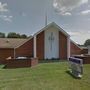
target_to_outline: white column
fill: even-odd
[[[36,52],[36,36],[34,36],[34,58],[36,58],[37,57]]]
[[[70,55],[70,35],[67,39],[67,59],[69,59]]]

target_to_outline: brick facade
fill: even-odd
[[[59,53],[60,59],[67,59],[67,38],[63,33],[59,32]],[[36,52],[37,50],[37,55],[38,59],[44,59],[44,31],[42,32],[37,35],[37,39],[36,40],[37,44],[36,47],[37,45],[37,49]]]
[[[5,68],[17,68],[30,67],[36,66],[38,63],[38,59],[36,58],[31,58],[29,59],[13,59],[5,60],[7,59],[0,60],[0,64],[4,64],[5,66]]]
[[[83,60],[83,64],[90,64],[90,55],[85,55],[83,56],[77,55],[73,57],[78,58],[79,58]]]
[[[14,49],[6,48],[0,48],[0,58],[3,59],[10,57],[13,57],[14,55]]]
[[[81,52],[82,50],[76,45],[71,41],[70,44],[70,52],[71,50],[70,54],[71,56],[75,55],[79,55],[83,52]]]
[[[34,49],[34,45],[33,42],[34,44],[34,39],[32,38],[19,47],[15,49],[15,56],[18,57],[25,57],[23,56],[28,57],[34,57],[34,51],[33,53]],[[44,54],[45,50],[44,51],[45,47],[44,45],[45,45],[44,41],[45,37],[44,35],[46,35],[44,33],[46,32],[43,31],[41,32],[40,33],[36,35],[36,55],[38,59],[42,59],[43,61],[44,57],[45,53]],[[67,59],[67,40],[68,42],[67,38],[68,36],[63,33],[64,32],[59,31],[59,58],[62,59]],[[71,57],[73,55],[77,55],[82,53],[86,53],[88,51],[83,51],[76,45],[71,41],[70,44],[70,49],[71,53],[70,51]],[[14,49],[2,49],[4,48],[0,49],[0,58],[7,58],[11,56],[12,57],[14,57]],[[49,27],[49,28],[53,28],[52,26],[53,24],[50,26]],[[55,27],[56,31],[57,29],[57,27]],[[46,27],[45,31],[47,29]]]
[[[44,31],[40,33],[36,36],[36,51],[38,59],[44,59]]]
[[[88,54],[88,49],[82,49],[81,54]]]
[[[60,59],[67,59],[67,38],[63,33],[59,32],[59,55]]]
[[[15,50],[16,52],[16,57],[24,56],[29,57],[33,57],[33,38],[31,39],[24,44],[19,47]]]

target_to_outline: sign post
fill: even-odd
[[[70,57],[69,60],[70,68],[71,74],[78,78],[81,78],[83,73],[83,60],[78,58]]]

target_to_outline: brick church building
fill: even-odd
[[[28,39],[14,39],[10,38],[12,39],[6,38],[0,38],[0,58],[6,58],[10,57],[14,58],[21,57],[36,57],[40,60],[47,59],[67,59],[71,56],[76,54],[80,54],[82,53],[82,49],[74,42],[71,40],[70,39],[70,35],[57,25],[56,23],[52,22],[36,33],[30,38]]]

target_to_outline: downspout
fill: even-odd
[[[70,55],[70,35],[67,39],[67,59],[69,59]]]
[[[34,44],[33,42],[34,46],[34,50],[33,48],[34,52],[33,51],[34,54],[34,58],[38,57],[37,56],[36,49],[36,36],[34,36]]]

